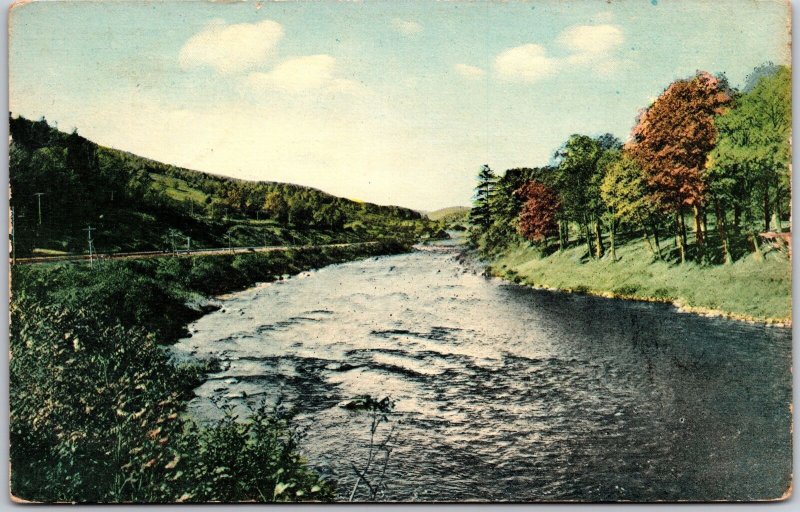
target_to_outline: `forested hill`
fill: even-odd
[[[17,255],[87,252],[89,232],[96,250],[101,252],[206,247],[297,244],[362,241],[388,237],[417,237],[433,231],[434,225],[412,209],[359,202],[334,196],[313,188],[283,183],[243,181],[177,167],[98,145],[74,133],[66,134],[50,126],[45,120],[35,121],[11,117],[10,169],[11,203],[14,214],[14,241]]]

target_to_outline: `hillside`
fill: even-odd
[[[428,218],[435,221],[444,220],[450,220],[458,218],[465,218],[469,215],[470,208],[465,206],[454,206],[452,207],[448,207],[429,212],[426,214]]]
[[[94,251],[105,252],[212,247],[278,245],[352,242],[390,238],[414,239],[433,232],[434,225],[412,209],[359,202],[334,196],[313,188],[283,183],[244,181],[173,166],[95,144],[75,133],[67,134],[50,127],[45,120],[31,121],[20,117],[10,119],[10,169],[11,203],[14,214],[14,246],[17,256],[87,252],[90,232]]]

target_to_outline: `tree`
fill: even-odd
[[[275,191],[273,191],[266,194],[262,208],[273,219],[283,224],[287,222],[289,211],[288,204],[280,193]]]
[[[612,134],[606,134],[595,138],[585,135],[573,134],[556,153],[557,171],[554,175],[553,185],[558,190],[567,218],[575,220],[583,229],[589,254],[599,258],[603,256],[605,251],[602,239],[602,229],[601,218],[604,212],[604,205],[600,197],[599,186],[602,181],[605,164],[603,157],[607,152],[620,149],[621,143]],[[594,228],[594,250],[592,247],[590,229],[591,224]]]
[[[734,188],[737,182],[747,182],[757,194],[763,216],[765,231],[769,231],[772,211],[780,230],[781,207],[790,188],[789,165],[791,161],[790,137],[791,133],[791,71],[788,67],[760,66],[754,73],[758,80],[751,80],[747,92],[737,99],[735,107],[717,118],[715,123],[719,133],[719,140],[706,171],[706,178],[715,184],[715,197],[721,202],[734,200]]]
[[[555,157],[557,168],[553,184],[558,191],[567,218],[574,220],[582,227],[589,254],[593,254],[589,229],[590,219],[586,208],[589,183],[596,168],[596,164],[601,152],[600,147],[597,141],[586,135],[573,134],[557,151]]]
[[[539,242],[553,235],[558,233],[558,214],[560,207],[560,202],[558,196],[552,189],[533,179],[515,192],[524,202],[519,218],[518,228],[520,235],[529,240]]]
[[[487,230],[492,222],[492,216],[491,203],[494,193],[497,177],[488,165],[483,165],[478,174],[478,185],[476,186],[473,204],[473,207],[470,213],[470,222],[481,231]]]
[[[641,168],[630,156],[623,152],[615,152],[613,161],[610,157],[600,189],[601,197],[607,208],[613,223],[620,222],[636,223],[642,226],[645,239],[653,254],[660,258],[660,250],[657,230],[651,219],[655,212],[655,208],[650,200],[644,174]],[[615,231],[612,225],[611,247],[612,259],[616,260],[614,237]],[[652,225],[655,248],[650,241],[647,225]]]
[[[686,231],[683,219],[684,208],[690,207],[694,210],[697,247],[702,257],[704,249],[704,240],[701,221],[706,190],[703,175],[708,153],[713,149],[717,136],[713,117],[722,113],[732,100],[725,81],[704,72],[698,72],[694,78],[674,81],[654,103],[641,114],[633,131],[628,150],[645,172],[652,200],[664,210],[674,214],[677,238],[682,262],[686,259]]]

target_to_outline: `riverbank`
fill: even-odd
[[[791,298],[791,262],[782,254],[770,251],[761,261],[751,254],[730,265],[705,266],[693,263],[679,264],[653,260],[643,242],[633,242],[617,248],[618,261],[612,262],[608,256],[600,260],[582,259],[585,254],[585,247],[571,248],[545,257],[535,248],[528,246],[512,246],[489,262],[487,270],[490,274],[519,284],[567,292],[633,300],[673,303],[679,310],[709,316],[720,316],[742,321],[791,326],[792,303]]]
[[[43,502],[145,502],[326,501],[333,498],[333,486],[307,467],[287,419],[266,408],[255,409],[244,422],[227,413],[217,424],[200,427],[184,414],[193,389],[216,364],[212,359],[193,364],[175,362],[160,345],[168,344],[187,334],[187,324],[209,310],[207,298],[330,264],[409,250],[404,244],[388,242],[375,245],[319,248],[267,253],[98,262],[93,265],[66,263],[12,267],[10,392],[11,492],[16,499]]]

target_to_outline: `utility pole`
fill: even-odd
[[[178,233],[173,229],[169,229],[168,232],[168,236],[173,255],[177,255],[177,251],[174,237]]]
[[[45,194],[43,193],[40,192],[32,194],[36,196],[37,196],[38,204],[38,224],[41,225],[42,223],[42,219],[41,200],[41,196]]]
[[[93,267],[93,240],[91,234],[92,231],[97,229],[93,228],[89,225],[86,226],[88,227],[83,230],[88,232],[88,244],[89,252],[90,266]]]

